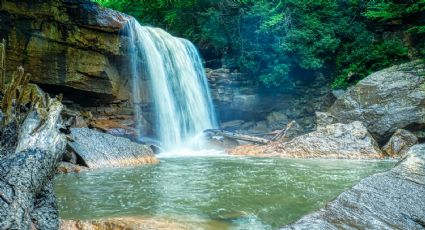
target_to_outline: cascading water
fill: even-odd
[[[143,74],[147,75],[150,88],[150,93],[155,107],[156,127],[157,135],[163,144],[165,149],[169,149],[179,147],[184,147],[194,137],[199,134],[204,130],[216,127],[216,122],[211,99],[204,69],[202,65],[200,57],[194,45],[187,40],[180,38],[174,37],[162,29],[149,27],[140,25],[136,20],[132,19],[128,23],[126,30],[129,37],[129,51],[133,90],[133,100],[135,105],[136,127],[139,132],[143,129],[141,118],[141,97],[140,84]]]

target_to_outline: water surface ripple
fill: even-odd
[[[230,229],[272,229],[288,223],[313,210],[322,207],[329,201],[361,179],[371,174],[383,171],[391,167],[395,163],[388,161],[319,160],[280,159],[266,158],[210,157],[191,157],[177,158],[162,158],[160,164],[133,168],[100,170],[71,175],[60,175],[55,178],[55,190],[57,194],[61,217],[65,219],[86,219],[131,216],[157,217],[197,223],[201,226],[207,226],[211,229],[221,229],[225,226]]]

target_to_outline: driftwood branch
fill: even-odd
[[[231,132],[217,129],[209,129],[204,131],[205,133],[209,133],[213,135],[226,137],[232,139],[250,142],[258,144],[265,144],[269,143],[269,140],[267,139],[262,138],[248,135],[236,133]]]

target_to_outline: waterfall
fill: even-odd
[[[216,122],[209,90],[204,69],[198,51],[192,43],[185,39],[174,37],[162,29],[149,27],[140,25],[136,20],[132,19],[128,23],[126,30],[129,37],[129,47],[130,69],[132,80],[133,101],[135,105],[136,128],[140,133],[143,129],[142,120],[140,83],[144,74],[148,79],[150,94],[154,105],[156,132],[158,137],[166,149],[181,147],[188,144],[191,139],[200,134],[204,130],[216,127]]]

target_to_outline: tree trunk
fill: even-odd
[[[64,152],[66,142],[64,135],[59,132],[59,125],[61,121],[60,115],[62,110],[62,105],[60,101],[56,99],[50,99],[48,103],[47,109],[39,108],[34,109],[27,117],[21,127],[18,138],[18,142],[15,153],[7,155],[0,162],[0,229],[59,229],[59,223],[55,200],[52,189],[51,180],[54,175],[57,163]]]

